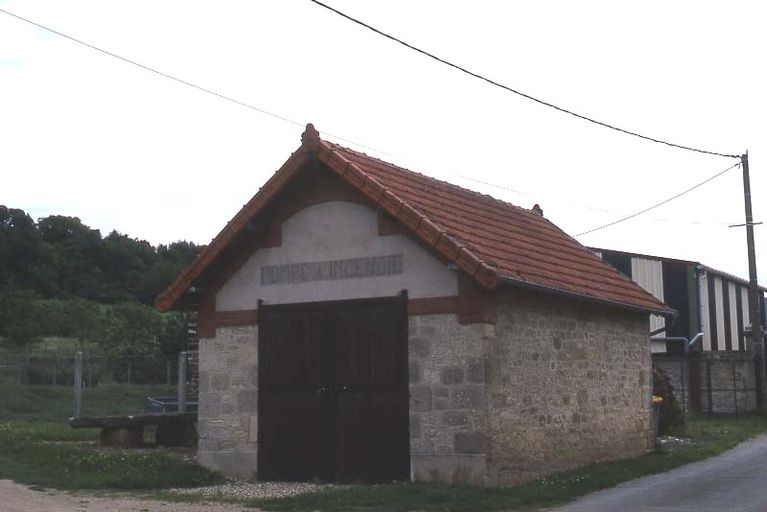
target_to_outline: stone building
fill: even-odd
[[[199,462],[240,478],[301,480],[378,481],[405,480],[505,485],[593,462],[641,454],[649,448],[651,397],[649,315],[670,315],[673,311],[546,220],[538,207],[528,210],[419,174],[327,142],[308,124],[301,146],[156,301],[158,309],[187,308],[198,311],[199,361]]]

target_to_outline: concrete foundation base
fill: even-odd
[[[479,455],[411,455],[411,479],[416,482],[443,483],[457,483],[481,486],[486,485],[486,465],[485,454]]]
[[[198,452],[198,461],[200,465],[208,468],[242,480],[255,481],[257,472],[257,460],[256,451],[250,452]]]

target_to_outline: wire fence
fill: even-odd
[[[690,411],[711,414],[739,414],[753,411],[757,404],[756,373],[758,366],[754,364],[753,355],[747,352],[722,352],[695,352],[687,355],[673,354],[653,354],[653,366],[662,370],[670,380],[680,406],[685,413]]]
[[[95,357],[83,354],[82,385],[89,388],[105,384],[172,385],[176,383],[178,376],[178,359],[136,357],[132,358],[113,358]],[[73,386],[75,374],[75,356],[32,355],[15,359],[0,360],[0,379],[5,382],[14,382],[21,385],[52,386]]]

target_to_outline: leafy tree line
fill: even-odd
[[[52,215],[34,221],[25,211],[0,205],[0,343],[7,346],[24,346],[28,348],[45,336],[61,336],[76,339],[107,357],[129,357],[172,356],[184,347],[186,331],[186,317],[181,313],[161,314],[151,307],[151,302],[193,258],[201,247],[191,242],[182,241],[155,247],[145,241],[134,239],[114,231],[103,238],[98,230],[90,228],[75,217]]]
[[[105,303],[134,300],[150,305],[154,298],[197,253],[200,247],[191,242],[181,241],[155,247],[145,241],[131,238],[114,230],[106,236],[82,223],[79,218],[55,215],[42,218],[35,222],[25,211],[0,205],[0,289],[31,290],[44,298],[80,298]]]

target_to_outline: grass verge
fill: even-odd
[[[59,386],[22,385],[5,382],[0,387],[0,418],[4,421],[42,421],[51,422],[64,421],[72,415],[73,391],[71,387]],[[93,388],[83,388],[81,416],[135,414],[143,411],[145,396],[175,395],[177,389],[173,386],[157,385],[104,384]]]
[[[415,484],[402,484],[325,489],[316,493],[281,499],[257,499],[233,500],[222,496],[219,500],[272,511],[346,511],[403,512],[411,510],[453,512],[485,510],[521,510],[553,506],[568,502],[586,494],[646,475],[667,471],[682,465],[719,454],[754,436],[767,432],[767,418],[763,416],[748,416],[737,418],[692,418],[688,420],[686,436],[690,442],[658,450],[636,458],[596,464],[513,487],[503,488],[480,488]],[[185,500],[194,498],[176,497],[170,499]],[[217,498],[205,498],[211,502]]]
[[[58,489],[154,489],[172,487],[188,487],[217,484],[224,480],[221,476],[197,465],[170,451],[158,450],[133,450],[99,449],[96,441],[97,431],[89,429],[73,430],[67,424],[49,423],[0,422],[0,478],[7,478],[25,484]]]

